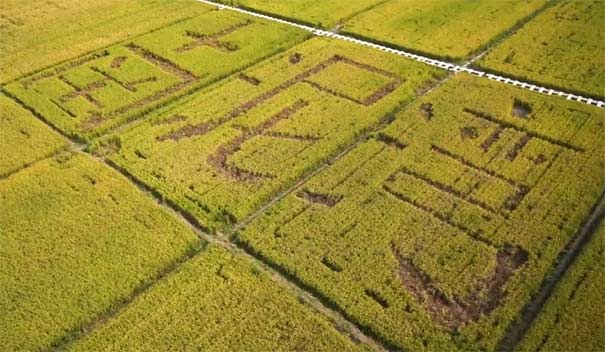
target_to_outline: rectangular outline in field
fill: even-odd
[[[535,85],[479,70],[468,67],[468,64],[460,65],[408,52],[404,50],[397,49],[329,31],[324,30],[307,25],[297,23],[272,16],[233,6],[218,3],[208,0],[195,0],[210,5],[215,6],[220,10],[226,9],[259,18],[280,23],[291,26],[310,32],[315,35],[335,39],[346,41],[404,57],[456,73],[465,72],[474,76],[482,77],[502,83],[511,85],[542,94],[552,95],[564,97],[568,100],[572,100],[601,108],[605,107],[605,101],[594,99],[541,86]]]
[[[132,39],[113,44],[99,52],[92,54],[50,67],[42,71],[11,81],[14,84],[21,84],[26,91],[31,89],[32,85],[41,80],[57,78],[74,90],[59,99],[52,98],[42,92],[37,92],[40,96],[70,119],[79,118],[73,132],[87,134],[92,133],[99,125],[120,115],[126,114],[139,108],[143,109],[162,100],[176,95],[210,74],[196,75],[168,59],[134,43]],[[91,95],[96,90],[107,87],[107,83],[113,83],[129,92],[136,92],[136,85],[157,81],[157,77],[149,77],[129,82],[124,82],[113,76],[110,70],[120,68],[126,58],[116,53],[116,58],[111,62],[110,69],[101,69],[95,66],[88,67],[93,61],[107,57],[113,56],[110,52],[114,48],[125,48],[137,57],[148,62],[163,72],[178,78],[179,82],[158,89],[141,98],[136,99],[105,113],[101,112],[103,105]],[[233,25],[215,33],[201,35],[195,32],[185,31],[181,35],[194,38],[193,42],[189,43],[183,51],[187,51],[203,46],[207,46],[219,51],[236,51],[240,48],[228,42],[219,41],[223,37],[256,22],[250,19],[241,19]],[[61,74],[79,67],[86,67],[102,77],[82,88],[69,81]],[[91,110],[74,113],[60,103],[81,97],[91,104]],[[150,35],[177,25],[179,22],[162,27],[141,36]],[[36,103],[25,101],[25,105],[36,111]],[[180,53],[179,47],[173,50]]]
[[[194,124],[188,124],[179,128],[175,131],[170,132],[157,137],[158,141],[172,140],[177,141],[186,138],[198,137],[206,134],[218,127],[246,113],[256,107],[259,106],[299,83],[308,83],[307,79],[318,73],[339,62],[344,62],[358,68],[373,71],[377,71],[384,75],[393,79],[393,81],[369,95],[366,102],[362,101],[358,101],[349,97],[345,97],[327,88],[318,88],[314,85],[310,85],[320,91],[342,99],[348,100],[363,106],[369,106],[395,90],[404,82],[404,79],[391,72],[338,55],[333,56],[319,63],[307,70],[287,80],[275,87],[239,105],[220,117],[211,121]]]

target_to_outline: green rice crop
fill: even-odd
[[[58,128],[76,138],[89,139],[123,123],[137,118],[149,111],[178,97],[216,81],[257,62],[307,38],[309,34],[283,25],[256,19],[226,11],[212,11],[151,33],[65,63],[26,77],[5,86],[10,94],[41,115]]]
[[[565,274],[548,300],[517,349],[519,351],[601,351],[605,349],[605,299],[602,292],[605,285],[605,273],[602,266],[605,261],[605,227],[603,221],[580,255]]]
[[[3,0],[0,4],[0,66],[0,82],[6,82],[32,72],[86,53],[128,38],[140,34],[165,26],[177,21],[210,11],[211,7],[195,1],[187,0],[173,0],[169,1],[157,0],[63,0],[59,1],[37,0]]]
[[[318,0],[291,0],[285,1],[263,0],[217,0],[220,2],[229,5],[242,7],[284,18],[328,29],[332,28],[345,22],[350,18],[360,13],[368,10],[385,0],[332,0],[328,1]]]

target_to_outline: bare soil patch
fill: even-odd
[[[307,189],[303,189],[297,193],[298,197],[312,203],[319,204],[329,207],[335,206],[343,197],[339,196],[328,194],[313,192]]]

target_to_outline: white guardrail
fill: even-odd
[[[401,56],[450,71],[456,72],[466,72],[479,77],[483,77],[488,79],[544,94],[557,96],[583,103],[596,106],[601,108],[605,107],[605,101],[597,100],[578,95],[536,85],[502,76],[439,60],[411,53],[401,50],[343,35],[271,16],[228,5],[216,3],[209,0],[196,0],[217,7],[220,9],[226,9],[262,19],[280,23],[301,29],[312,33],[316,35],[346,41]]]

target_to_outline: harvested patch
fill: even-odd
[[[370,289],[365,289],[364,292],[365,294],[385,309],[389,308],[389,304],[387,300],[374,290]]]
[[[183,81],[188,82],[194,81],[199,78],[192,73],[182,68],[178,65],[134,43],[129,43],[124,46],[134,53],[142,57],[146,60],[161,68],[161,69],[174,75],[175,76],[180,77]]]
[[[114,69],[120,68],[127,58],[126,56],[116,56],[112,61],[110,65],[111,68]]]
[[[466,127],[461,128],[460,133],[462,140],[470,139],[474,139],[478,138],[479,135],[477,129],[474,127],[464,126]]]
[[[508,151],[507,155],[507,159],[511,161],[515,160],[518,155],[527,144],[532,138],[532,137],[526,134],[525,134],[516,142],[512,149]]]
[[[189,30],[185,31],[185,35],[194,39],[193,41],[174,50],[180,53],[192,50],[202,46],[207,46],[226,52],[233,52],[239,50],[239,46],[230,42],[220,41],[219,39],[228,35],[240,29],[253,23],[253,21],[247,19],[244,21],[236,24],[213,34],[202,34]]]
[[[343,197],[339,196],[328,194],[313,192],[307,189],[304,189],[298,192],[297,191],[297,196],[307,201],[312,203],[319,204],[329,207],[335,206]]]
[[[412,260],[401,255],[393,244],[393,252],[400,264],[399,274],[402,283],[411,294],[424,306],[435,321],[451,329],[455,329],[471,321],[475,321],[497,308],[505,294],[503,287],[513,274],[528,261],[528,253],[519,247],[505,246],[498,250],[495,269],[490,276],[478,283],[475,289],[466,297],[450,300],[435,286],[430,277],[416,267]]]
[[[289,60],[290,64],[298,64],[302,59],[302,54],[298,53],[294,53],[290,55]]]
[[[261,83],[259,79],[249,76],[243,73],[238,74],[238,78],[242,80],[255,86],[257,86]]]
[[[547,161],[547,158],[543,155],[545,154],[540,154],[535,158],[533,160],[534,164],[539,165]]]
[[[498,126],[481,145],[481,149],[482,148],[484,152],[488,152],[493,144],[499,140],[501,136],[504,131],[504,127]]]
[[[321,261],[322,265],[323,264],[331,270],[335,272],[340,272],[342,271],[342,267],[341,267],[333,261],[326,257],[323,257]]]
[[[433,104],[431,103],[422,103],[420,106],[420,111],[425,120],[430,121],[433,116]]]
[[[180,122],[186,121],[188,118],[187,116],[179,114],[177,114],[165,119],[161,119],[157,120],[152,123],[154,125],[167,125]]]
[[[396,148],[402,150],[406,147],[406,145],[395,138],[384,133],[381,132],[376,134],[376,140],[377,140],[388,145]]]
[[[520,118],[527,119],[529,115],[532,111],[532,109],[529,103],[516,99],[514,99],[512,110],[512,116]]]

